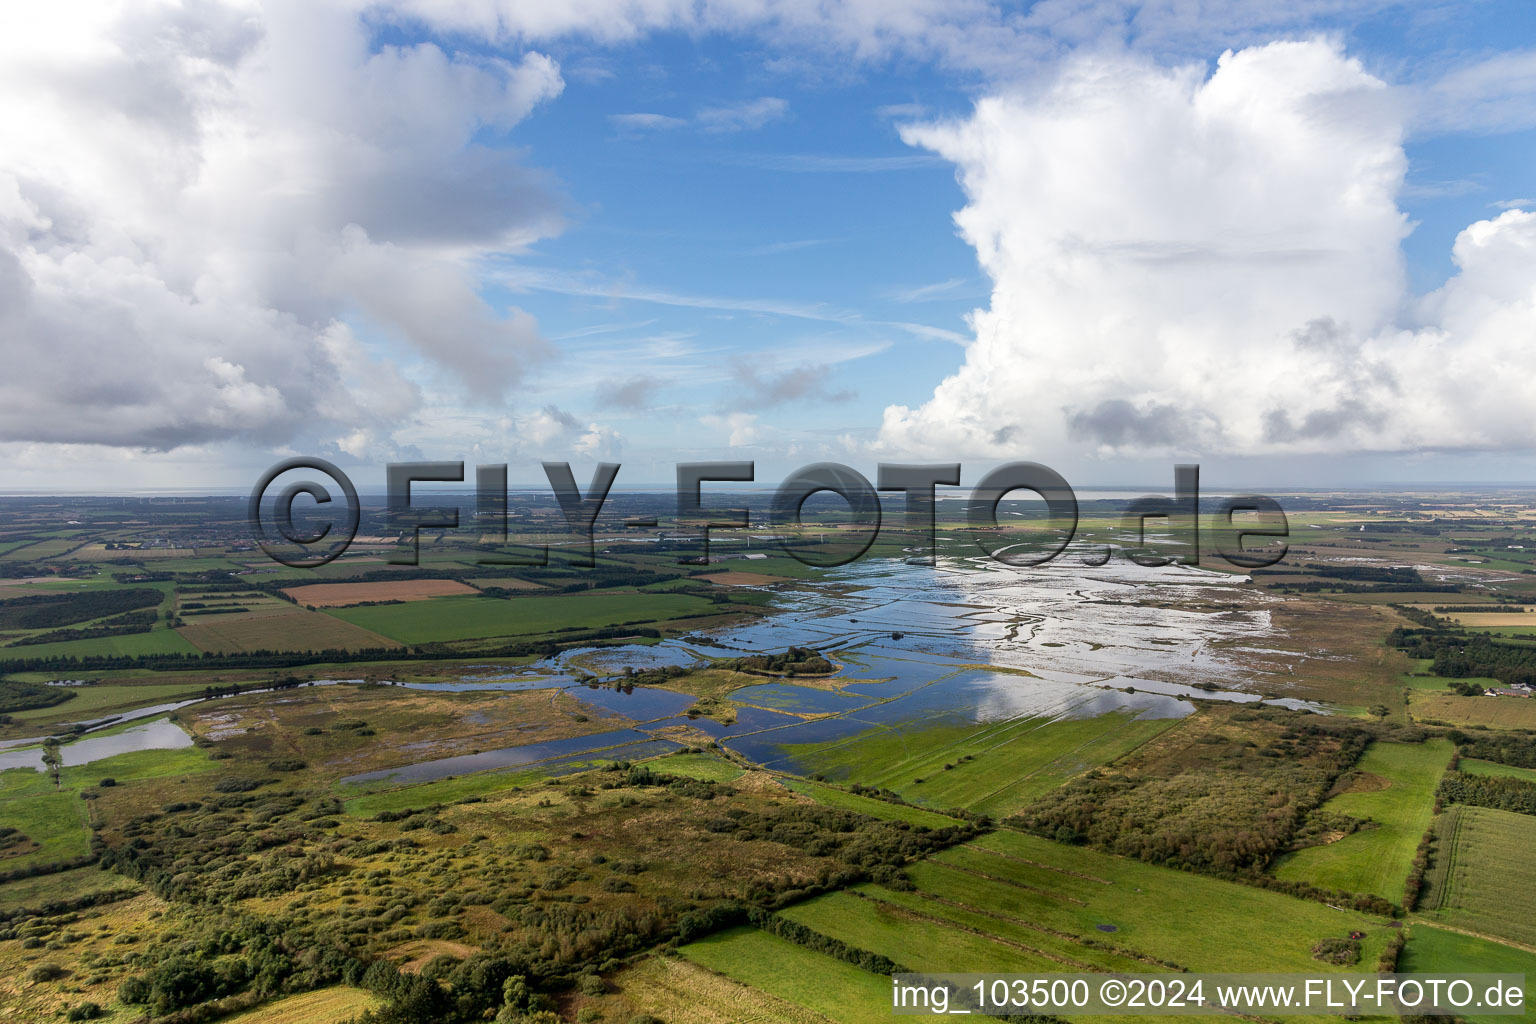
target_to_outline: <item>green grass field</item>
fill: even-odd
[[[1310,950],[1317,941],[1358,929],[1364,932],[1362,963],[1369,965],[1392,933],[1385,923],[1359,914],[1343,914],[1316,903],[1205,876],[1174,870],[1004,830],[907,868],[917,893],[879,892],[881,898],[942,919],[962,911],[956,922],[983,930],[1012,928],[1017,942],[1082,963],[1102,963],[1105,956],[1132,952],[1198,971],[1336,970],[1311,958]],[[974,970],[957,961],[946,970]],[[1099,925],[1114,926],[1115,932],[1101,932]],[[978,918],[995,922],[984,928]],[[1145,963],[1140,970],[1159,969]]]
[[[1065,720],[1022,719],[984,725],[928,725],[916,730],[876,730],[846,741],[786,746],[785,750],[805,772],[892,790],[914,803],[937,807],[959,807],[1000,817],[1009,814],[1084,771],[1112,761],[1178,724],[1178,719],[1140,719],[1125,713],[1112,713],[1092,718]]]
[[[576,594],[551,597],[522,597],[503,600],[474,596],[437,598],[404,604],[332,609],[328,614],[406,644],[436,641],[550,633],[569,628],[585,629],[610,627],[633,622],[650,622],[711,613],[717,607],[700,598],[677,594]]]
[[[50,774],[30,768],[19,768],[0,772],[0,822],[17,829],[40,847],[15,856],[0,857],[0,871],[73,859],[89,852],[88,816],[86,803],[79,794],[108,776],[125,785],[137,780],[192,774],[210,770],[214,765],[200,748],[190,747],[177,750],[154,750],[125,753],[78,766],[64,768],[60,776],[62,788],[57,788]]]
[[[890,1024],[890,981],[751,927],[740,927],[721,932],[680,948],[680,954],[699,965],[843,1024]]]
[[[348,814],[360,817],[370,817],[384,811],[395,811],[451,803],[473,796],[484,796],[510,788],[532,785],[548,777],[548,773],[538,768],[514,772],[484,772],[431,782],[374,792],[344,800],[344,808]],[[356,792],[356,787],[337,787],[344,799],[349,790]]]
[[[1536,817],[1480,807],[1456,806],[1441,817],[1435,864],[1419,909],[1423,914],[1443,923],[1527,944],[1536,944],[1536,891],[1515,873],[1536,845]]]
[[[740,777],[744,770],[715,753],[685,753],[670,756],[650,763],[659,772],[710,781],[729,783]]]
[[[1400,901],[1416,848],[1433,815],[1434,792],[1453,752],[1449,740],[1435,739],[1419,744],[1373,743],[1356,768],[1387,783],[1383,789],[1342,793],[1326,803],[1324,809],[1378,822],[1380,827],[1358,831],[1330,844],[1300,850],[1277,860],[1273,873],[1280,879],[1310,882],[1323,887],[1378,895],[1395,902]]]
[[[1447,931],[1415,922],[1411,927],[1407,943],[1399,959],[1398,970],[1404,973],[1442,974],[1461,973],[1524,973],[1528,984],[1536,977],[1536,954],[1483,939]],[[1472,1024],[1505,1024],[1526,1018],[1519,1015],[1495,1015],[1470,1013],[1465,1018]]]
[[[72,688],[73,698],[61,704],[11,713],[11,717],[19,721],[74,721],[103,717],[113,713],[151,704],[167,703],[199,696],[205,687],[199,685],[177,684],[115,685],[106,684]]]
[[[1518,778],[1527,781],[1536,782],[1536,769],[1523,768],[1472,758],[1462,758],[1459,763],[1459,770],[1467,774],[1485,776]]]
[[[0,662],[53,656],[134,655],[173,653],[197,653],[198,649],[184,639],[174,630],[157,627],[147,632],[108,637],[0,648]]]
[[[807,796],[819,803],[875,817],[938,828],[951,826],[957,823],[955,819],[942,814],[846,792],[834,787],[806,780],[796,780],[784,779],[783,784],[792,791]]]

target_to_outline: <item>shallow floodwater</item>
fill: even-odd
[[[1023,570],[984,559],[946,559],[937,567],[912,566],[897,560],[865,560],[838,570],[821,583],[776,589],[773,615],[710,633],[708,647],[673,638],[653,644],[575,649],[527,666],[477,665],[457,682],[400,684],[427,691],[563,689],[582,702],[633,721],[636,727],[570,740],[513,747],[365,773],[343,781],[424,781],[470,772],[575,761],[607,748],[618,758],[677,746],[656,733],[686,724],[756,762],[779,762],[784,744],[841,739],[876,728],[920,728],[927,723],[982,723],[1028,718],[1046,721],[1119,712],[1160,719],[1191,714],[1190,698],[1256,702],[1264,698],[1244,688],[1255,680],[1241,653],[1221,644],[1260,641],[1274,634],[1262,599],[1242,590],[1243,578],[1186,567],[1144,568],[1123,560],[1087,569],[1070,553],[1051,565]],[[729,695],[739,705],[733,725],[681,717],[695,698],[660,687],[613,688],[623,670],[695,665],[710,658],[781,651],[794,644],[837,653],[840,692],[784,680],[749,685]],[[157,716],[197,702],[190,701],[147,708],[87,725]],[[145,734],[125,749],[144,749],[170,734]],[[1280,706],[1324,711],[1315,704],[1288,698],[1271,701]],[[0,757],[25,756],[30,764],[36,752],[10,751]],[[64,746],[66,753],[96,739],[90,737]],[[595,674],[607,685],[588,685]]]
[[[120,754],[144,750],[185,748],[192,745],[192,739],[179,725],[166,719],[131,727],[109,735],[91,736],[60,746],[60,758],[65,766],[83,765]],[[33,748],[0,752],[0,770],[22,767],[44,770],[41,748]]]

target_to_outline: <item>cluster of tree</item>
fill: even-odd
[[[1440,614],[1473,613],[1485,613],[1490,611],[1511,612],[1522,612],[1526,610],[1523,606],[1509,606],[1503,602],[1496,604],[1485,603],[1481,604],[1459,604],[1434,606],[1433,611]]]
[[[149,632],[158,620],[158,611],[152,608],[111,617],[93,626],[54,630],[44,633],[21,637],[11,643],[12,647],[105,638]]]
[[[415,836],[453,827],[436,806],[380,814],[376,820],[398,822],[398,838],[338,833],[341,805],[331,796],[223,776],[205,792],[127,820],[109,845],[100,834],[94,842],[105,862],[209,925],[192,935],[171,934],[139,960],[154,967],[127,985],[123,998],[173,1020],[208,1019],[277,993],[341,981],[368,984],[391,1002],[372,1018],[379,1024],[450,1024],[481,1020],[524,1021],[543,1011],[545,993],[573,984],[597,984],[594,972],[616,969],[625,958],[668,942],[691,939],[744,919],[748,905],[771,911],[810,894],[876,877],[899,885],[899,865],[980,833],[971,823],[935,830],[814,805],[726,807],[715,816],[733,836],[772,841],[826,860],[804,862],[812,871],[738,878],[738,896],[694,893],[687,898],[646,883],[647,863],[588,855],[579,860],[537,844],[478,846],[486,836],[468,840],[480,856],[444,859],[427,854]],[[484,906],[509,921],[486,955],[432,963],[417,975],[402,975],[387,961],[364,970],[365,961],[414,938],[462,938],[458,911]],[[734,803],[731,786],[657,772],[646,765],[618,764],[603,773],[553,782],[590,797],[594,789],[660,790],[661,805],[681,798],[709,808]],[[319,886],[359,899],[311,904],[301,899],[256,921],[245,918],[240,901],[313,890]],[[575,894],[566,888],[579,878],[599,883]]]
[[[1371,737],[1366,730],[1350,728],[1328,730],[1316,725],[1298,724],[1283,750],[1279,746],[1268,748],[1276,757],[1249,756],[1237,749],[1233,761],[1217,760],[1169,775],[1112,775],[1096,770],[1042,798],[1008,823],[1058,841],[1087,844],[1154,863],[1230,875],[1262,871],[1275,855],[1291,846],[1306,815],[1320,805],[1336,777],[1355,763]]]
[[[1305,570],[1310,574],[1321,578],[1360,582],[1383,583],[1417,587],[1425,582],[1417,569],[1409,567],[1387,567],[1352,565],[1345,566],[1316,563],[1306,563]]]
[[[1452,730],[1446,734],[1457,746],[1458,758],[1465,757],[1489,761],[1517,767],[1536,768],[1536,734],[1530,731],[1466,732]]]
[[[17,933],[17,924],[31,918],[61,917],[94,907],[131,899],[141,894],[141,890],[136,886],[130,887],[120,886],[115,888],[97,891],[82,896],[48,901],[37,905],[6,908],[0,908],[0,942],[22,937]]]
[[[1405,912],[1410,913],[1415,910],[1424,887],[1427,873],[1435,856],[1436,825],[1432,820],[1416,849],[1409,874],[1405,882],[1403,906]],[[1438,815],[1441,809],[1441,801],[1437,795],[1434,811]]]
[[[0,629],[47,629],[64,626],[160,604],[164,596],[159,590],[148,588],[109,588],[12,598],[0,602]]]
[[[1472,634],[1442,629],[1415,629],[1399,628],[1390,633],[1388,642],[1406,653],[1409,657],[1432,659],[1431,671],[1437,675],[1449,678],[1492,677],[1505,684],[1536,684],[1536,647],[1503,642],[1484,634]]]
[[[1459,593],[1463,591],[1459,585],[1449,584],[1382,583],[1374,584],[1353,584],[1312,580],[1312,581],[1277,583],[1272,588],[1276,590],[1299,593],[1310,593],[1329,592],[1343,594],[1421,593]],[[1251,570],[1255,575],[1263,570]]]
[[[0,712],[12,712],[38,708],[51,707],[71,699],[76,695],[74,689],[68,687],[50,686],[7,679],[0,679]]]
[[[1441,802],[1484,807],[1536,816],[1536,783],[1512,777],[1474,775],[1458,771],[1450,771],[1444,776],[1437,790],[1436,797]]]
[[[826,955],[869,972],[888,976],[897,973],[907,973],[911,970],[881,954],[855,947],[843,941],[823,934],[781,915],[753,907],[747,913],[748,920],[758,928],[810,950]]]
[[[792,676],[799,675],[826,675],[835,671],[835,666],[817,650],[792,645],[787,651],[775,654],[752,655],[725,660],[719,663],[721,667],[743,672],[776,674]]]
[[[689,675],[692,670],[681,666],[673,665],[669,666],[638,670],[630,666],[624,668],[621,675],[626,684],[643,686],[662,685],[672,680]]]
[[[52,656],[33,658],[9,658],[4,661],[6,672],[32,671],[70,673],[130,669],[143,669],[156,672],[203,671],[214,669],[268,669],[341,662],[457,660],[466,657],[465,649],[446,643],[431,643],[412,647],[308,650],[304,651],[257,650],[248,652],[187,654],[175,652],[134,655]],[[529,641],[473,647],[473,655],[486,658],[549,657],[571,646],[592,644],[603,640],[661,636],[657,629],[637,626],[623,626],[597,629],[561,631],[559,640]]]
[[[196,936],[180,937],[172,954],[153,959],[149,972],[124,979],[117,992],[124,1004],[141,1006],[158,1018],[182,1011],[181,1020],[211,1019],[207,1012],[188,1015],[185,1011],[244,993],[250,998],[215,1008],[223,1013],[273,997],[345,981],[354,983],[362,977],[366,966],[342,947],[326,942],[307,946],[280,922],[226,912]]]

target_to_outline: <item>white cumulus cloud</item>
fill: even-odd
[[[1408,292],[1400,244],[1411,227],[1397,205],[1407,165],[1401,143],[1408,114],[1401,97],[1326,40],[1279,42],[1224,55],[1211,73],[1199,65],[1169,69],[1132,55],[1070,58],[1048,86],[990,95],[964,120],[908,126],[903,137],[956,163],[967,201],[955,221],[994,284],[989,308],[975,311],[964,365],[918,407],[892,406],[885,411],[880,447],[946,456],[1323,453],[1532,446],[1528,411],[1536,389],[1536,216],[1515,209],[1468,228],[1455,243],[1458,273],[1442,290],[1417,303]]]
[[[492,142],[563,88],[557,64],[538,52],[506,57],[447,51],[437,45],[375,46],[359,11],[273,0],[265,3],[9,5],[0,10],[0,320],[0,441],[127,445],[167,450],[231,437],[276,445],[306,435],[352,451],[368,436],[385,434],[421,404],[416,385],[403,377],[395,345],[475,399],[498,400],[547,349],[529,315],[492,308],[480,298],[477,262],[484,255],[517,250],[560,229],[559,198],[511,147]]]

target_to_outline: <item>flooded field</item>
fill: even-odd
[[[921,732],[946,729],[978,731],[1009,723],[1031,723],[1033,728],[1110,716],[1146,722],[1178,719],[1193,712],[1192,698],[1253,702],[1268,698],[1287,706],[1321,708],[1283,695],[1285,680],[1299,657],[1279,646],[1269,607],[1275,599],[1254,594],[1240,577],[1185,567],[1144,568],[1121,560],[1093,570],[1063,563],[1025,570],[977,559],[946,560],[934,569],[886,559],[857,562],[821,581],[777,590],[773,614],[753,623],[660,643],[576,649],[528,666],[472,665],[457,681],[393,684],[434,692],[564,690],[599,713],[618,715],[632,727],[573,740],[511,747],[408,764],[347,778],[346,783],[415,782],[592,756],[632,757],[674,748],[688,734],[769,768],[802,771],[807,750],[823,761],[826,747],[883,734],[910,746]],[[735,712],[729,723],[685,714],[696,698],[664,688],[625,686],[622,670],[707,664],[708,659],[780,651],[792,645],[819,649],[840,664],[836,676],[813,687],[787,678],[744,686],[726,695]],[[63,745],[66,763],[79,763],[131,749],[165,749],[191,742],[180,728],[165,720]],[[205,701],[159,705],[84,725],[88,728],[152,718]],[[41,767],[37,748],[7,750],[0,765]],[[312,686],[361,680],[318,680]]]

